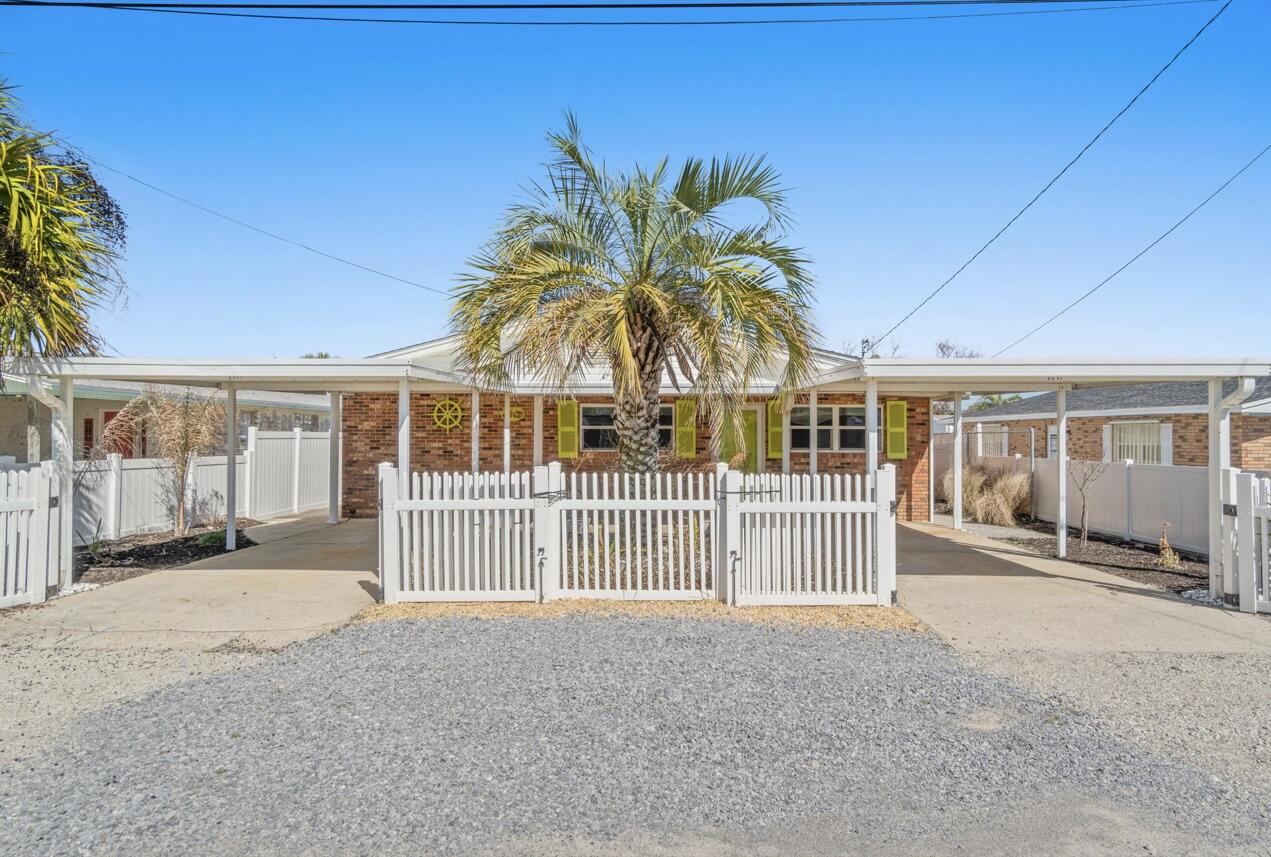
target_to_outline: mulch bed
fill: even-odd
[[[1068,539],[1068,560],[1099,569],[1124,578],[1177,593],[1198,588],[1208,588],[1209,570],[1207,560],[1180,552],[1178,568],[1163,568],[1158,563],[1158,548],[1091,533],[1086,547],[1081,546],[1079,530],[1071,530]],[[1021,526],[1039,532],[1037,536],[999,540],[1050,557],[1055,557],[1056,542],[1053,525],[1045,522],[1022,522]]]
[[[200,538],[210,533],[224,533],[222,524],[190,528],[186,535],[177,538],[170,532],[139,534],[108,542],[76,548],[74,561],[76,582],[103,584],[117,582],[154,571],[180,566],[201,559],[226,553],[223,540],[201,545]],[[242,517],[238,521],[237,548],[254,547],[254,542],[241,531],[246,527],[255,526],[260,522]]]

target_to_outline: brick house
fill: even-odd
[[[506,467],[520,471],[543,461],[558,460],[567,471],[617,471],[616,436],[612,428],[612,397],[604,393],[608,381],[587,378],[569,395],[474,394],[467,390],[411,393],[410,404],[411,465],[413,470],[500,470]],[[862,474],[866,472],[866,418],[864,393],[824,389],[799,395],[786,415],[772,398],[773,381],[758,382],[745,413],[745,469],[766,472]],[[350,516],[374,515],[376,507],[376,466],[395,459],[397,446],[398,400],[394,393],[358,392],[341,396],[343,451],[342,508]],[[905,520],[928,520],[928,461],[930,400],[925,397],[883,395],[879,395],[880,462],[897,465],[898,515]],[[664,388],[661,431],[665,469],[705,470],[714,466],[709,428],[697,418],[690,400],[678,395],[668,380]],[[453,373],[454,339],[445,338],[375,355],[372,359],[405,359],[439,372]],[[820,350],[817,355],[819,368],[827,372],[855,359],[849,355]],[[725,450],[723,456],[732,459],[741,449]],[[815,401],[815,432],[812,425],[812,397]],[[476,401],[477,420],[471,419]]]
[[[1101,460],[1133,460],[1140,464],[1208,465],[1208,401],[1205,381],[1141,384],[1077,389],[1068,393],[1068,453],[1074,459]],[[1053,458],[1055,447],[1055,393],[1044,393],[965,415],[968,432],[979,430],[984,454],[1027,455],[1031,436],[1037,458]],[[1230,421],[1232,467],[1251,470],[1271,470],[1271,375],[1258,378],[1251,396],[1232,410]],[[1228,382],[1223,392],[1234,390],[1234,382]]]

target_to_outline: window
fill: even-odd
[[[1057,457],[1058,441],[1057,426],[1047,426],[1047,445],[1046,458],[1053,459]]]
[[[581,446],[583,450],[616,450],[618,445],[612,406],[582,405],[580,409]],[[674,407],[667,405],[660,408],[659,417],[659,447],[668,448],[672,445],[674,421]]]
[[[849,405],[845,406],[818,406],[816,424],[818,450],[864,452],[866,443],[865,406]],[[790,414],[790,442],[792,451],[808,451],[811,437],[810,407],[792,407]],[[883,425],[882,408],[879,407],[879,426]]]
[[[1159,422],[1126,422],[1112,424],[1112,459],[1118,461],[1129,459],[1139,464],[1158,464],[1162,463],[1161,432]]]

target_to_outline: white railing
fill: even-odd
[[[745,476],[720,464],[714,473],[631,474],[613,473],[563,474],[556,463],[517,473],[413,473],[405,481],[391,464],[379,467],[381,595],[385,601],[549,600],[565,597],[645,600],[714,598],[733,604],[890,604],[895,594],[895,470],[884,466],[874,479],[857,476]]]
[[[0,607],[42,602],[46,599],[48,587],[58,583],[60,549],[57,480],[51,464],[0,473]]]
[[[177,504],[170,463],[164,459],[126,459],[112,453],[103,460],[76,461],[73,539],[79,545],[140,533],[161,531],[173,526]],[[236,458],[236,508],[241,516],[262,520],[321,507],[328,503],[329,433],[299,431],[261,432],[253,428],[248,431],[247,449]],[[194,458],[183,502],[190,522],[196,524],[225,517],[226,459],[225,455]]]

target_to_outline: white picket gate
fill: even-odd
[[[735,548],[737,555],[733,599],[735,604],[853,604],[890,603],[894,586],[895,535],[894,469],[886,466],[874,475],[815,475],[761,474],[742,477],[737,503],[733,504],[740,526]]]
[[[48,587],[58,583],[60,549],[57,481],[52,465],[47,464],[18,471],[0,472],[0,573],[0,607],[42,602],[46,599]]]
[[[386,601],[550,600],[564,597],[645,600],[717,599],[732,604],[890,604],[895,592],[895,470],[889,464],[874,476],[746,476],[721,464],[714,473],[573,473],[565,477],[556,462],[525,473],[412,473],[406,481],[387,463],[379,468],[381,597]]]

